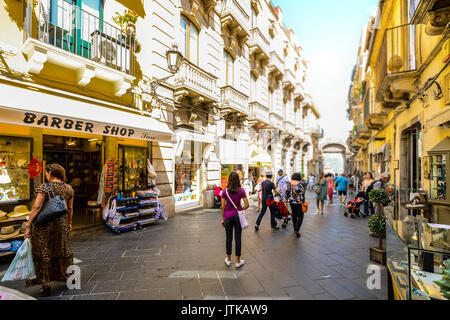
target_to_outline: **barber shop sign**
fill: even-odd
[[[156,141],[156,138],[152,132],[130,127],[79,119],[59,116],[46,114],[35,112],[10,109],[5,110],[3,109],[0,116],[0,122],[3,122],[13,124],[19,124],[36,127],[68,131],[91,134],[110,136],[124,138],[129,138],[152,141]]]

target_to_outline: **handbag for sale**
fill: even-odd
[[[236,205],[230,197],[228,193],[227,189],[225,189],[227,196],[230,201],[234,207],[237,211],[239,216],[241,227],[243,229],[248,227],[248,222],[246,218],[245,211],[241,210],[241,211],[237,209]]]
[[[47,224],[55,220],[68,213],[68,209],[66,201],[62,196],[58,195],[55,196],[51,183],[46,183],[47,187],[52,189],[53,198],[50,194],[50,189],[48,189],[48,198],[45,202],[34,223],[35,226],[42,226]]]

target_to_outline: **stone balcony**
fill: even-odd
[[[226,86],[221,89],[221,106],[222,111],[227,112],[239,113],[240,115],[244,115],[248,116],[250,113],[249,106],[248,102],[249,100],[248,96],[240,92],[231,86]]]
[[[284,63],[276,51],[271,51],[270,55],[269,70],[270,72],[274,72],[280,75],[283,75],[284,67]]]
[[[239,1],[235,0],[223,0],[222,4],[221,13],[221,18],[222,28],[226,26],[230,27],[231,30],[235,30],[236,34],[240,37],[248,37],[249,33],[250,25],[250,16],[239,3]]]
[[[365,118],[365,123],[368,129],[374,130],[378,130],[380,129],[387,123],[388,117],[387,113],[371,113]]]
[[[364,145],[368,142],[372,135],[372,131],[363,124],[359,124],[357,127],[356,136],[355,142],[360,145]]]
[[[250,30],[250,38],[249,43],[250,53],[259,56],[262,58],[268,59],[270,56],[270,44],[266,37],[262,34],[261,30],[257,27]]]
[[[252,125],[256,125],[263,128],[268,126],[270,122],[269,112],[269,108],[256,101],[252,101],[249,105],[250,112],[249,117],[249,124]]]
[[[274,112],[270,112],[269,115],[269,123],[271,128],[276,129],[283,130],[284,124],[282,116],[279,115],[281,114]]]
[[[178,72],[174,76],[172,82],[175,88],[175,97],[179,97],[182,96],[195,98],[201,102],[219,102],[220,98],[219,89],[217,85],[217,77],[207,72],[186,60],[184,60],[181,64]]]
[[[291,70],[290,69],[286,69],[284,70],[283,83],[283,87],[293,89],[295,88],[295,85],[296,81],[295,76]]]

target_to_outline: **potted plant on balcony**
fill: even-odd
[[[141,45],[136,38],[136,24],[138,16],[134,11],[130,10],[125,10],[123,14],[116,12],[115,16],[111,19],[119,26],[122,32],[120,39],[122,42],[132,46],[135,53],[139,53],[141,49]]]
[[[370,247],[370,260],[378,262],[381,264],[386,264],[386,252],[383,246],[383,240],[386,235],[386,219],[383,214],[383,207],[389,204],[390,199],[388,194],[386,190],[382,189],[376,189],[369,192],[369,200],[374,203],[376,207],[375,212],[376,214],[369,219],[368,223],[369,229],[372,234],[379,239],[379,243],[378,247]]]

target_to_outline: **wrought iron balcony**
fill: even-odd
[[[193,97],[199,100],[199,102],[217,102],[220,100],[219,91],[217,84],[217,78],[187,60],[183,60],[178,71],[174,76],[172,81],[175,87],[175,96],[180,97],[182,96],[187,97]]]
[[[67,74],[66,81],[75,83],[80,86],[87,86],[93,78],[112,83],[112,92],[117,96],[122,96],[131,85],[135,71],[133,54],[137,46],[134,36],[129,36],[113,25],[106,22],[95,15],[82,9],[74,4],[63,0],[53,0],[50,8],[50,1],[39,1],[39,15],[37,21],[37,38],[27,38],[22,50],[28,61],[28,72],[40,75],[45,65],[55,65],[67,70],[57,72],[60,74]]]
[[[250,111],[248,102],[249,100],[248,96],[240,92],[231,86],[226,86],[221,89],[221,109],[232,112],[237,112],[243,115],[249,115]]]

